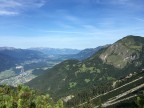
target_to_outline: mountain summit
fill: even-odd
[[[101,59],[104,63],[113,65],[114,67],[119,68],[123,68],[128,65],[132,63],[136,66],[140,66],[141,64],[140,59],[142,56],[142,51],[144,50],[142,50],[144,46],[143,47],[144,43],[144,38],[139,36],[127,36],[120,40],[115,43],[105,50],[100,56]]]

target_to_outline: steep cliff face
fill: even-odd
[[[123,68],[129,64],[131,64],[133,61],[136,67],[137,66],[141,65],[142,62],[137,60],[141,59],[143,50],[144,40],[142,37],[134,36],[129,36],[127,37],[126,37],[118,41],[105,50],[104,53],[101,54],[100,57],[103,62],[107,64],[110,64],[117,68]]]

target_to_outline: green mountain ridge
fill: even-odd
[[[30,87],[38,89],[44,92],[50,92],[52,96],[56,98],[60,98],[74,95],[74,96],[79,92],[86,90],[88,88],[94,89],[98,92],[104,93],[109,91],[113,89],[112,84],[113,86],[113,82],[125,77],[129,75],[129,74],[133,74],[136,72],[140,72],[144,65],[143,63],[144,59],[144,39],[143,37],[135,36],[127,36],[111,45],[107,47],[100,50],[92,56],[89,58],[83,61],[73,60],[67,60],[55,66],[51,69],[46,72],[45,74],[38,77],[29,82],[28,84]]]
[[[136,61],[140,58],[142,49],[144,46],[143,47],[144,41],[144,39],[141,37],[137,36],[137,37],[132,36],[128,36],[118,41],[109,47],[104,53],[100,55],[100,57],[103,61],[104,62],[107,64],[111,64],[117,68],[123,68],[127,65],[131,63],[132,61]],[[141,65],[137,62],[135,62],[135,65]]]

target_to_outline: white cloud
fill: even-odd
[[[45,5],[46,1],[47,0],[16,0],[18,1],[25,7],[27,7],[32,8],[30,7],[35,8],[39,8]]]
[[[39,8],[43,6],[44,4],[45,6],[46,1],[44,0],[1,0],[0,3],[0,15],[15,15],[19,14],[25,10],[27,10],[33,8]]]
[[[133,7],[133,6],[142,5],[138,2],[141,0],[96,0],[96,3],[99,4],[108,4],[117,5],[121,5]]]
[[[0,15],[17,15],[19,13],[15,11],[16,12],[12,11],[4,10],[0,10]]]
[[[138,18],[134,18],[139,21],[144,22],[144,19]]]
[[[16,7],[21,6],[21,3],[20,3],[16,1],[10,0],[11,1],[4,0],[6,1],[0,1],[0,8],[12,8]]]

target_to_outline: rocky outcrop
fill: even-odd
[[[142,43],[136,44],[136,42],[134,41],[128,42],[130,41],[127,39],[130,37],[128,37],[123,39],[119,41],[118,41],[105,50],[105,52],[100,55],[100,58],[104,63],[113,65],[114,66],[117,68],[123,68],[134,61],[138,60],[139,59],[140,59],[142,51],[142,46],[144,43],[144,42]],[[136,62],[135,63],[136,66],[141,64],[142,63]],[[127,43],[129,42],[129,44]]]

